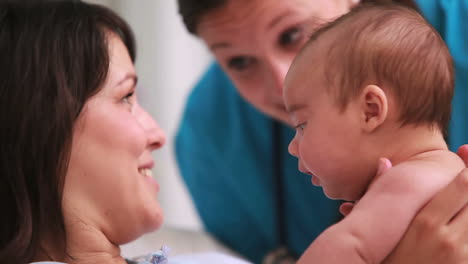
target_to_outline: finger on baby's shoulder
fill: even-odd
[[[464,161],[467,166],[468,164],[468,144],[464,144],[466,145],[462,145],[458,150],[457,153]]]

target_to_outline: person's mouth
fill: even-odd
[[[320,182],[319,178],[315,176],[312,172],[305,170],[299,170],[303,173],[311,176],[311,181],[314,186],[320,186]]]
[[[138,170],[138,171],[142,176],[147,177],[151,177],[151,178],[153,177],[152,170],[153,166],[154,168],[154,161],[152,160],[148,160],[148,161],[143,163],[139,165]]]
[[[153,175],[152,170],[149,168],[142,168],[138,169],[139,172],[142,176],[147,177],[151,177],[152,179]]]
[[[139,174],[143,176],[147,182],[155,188],[156,192],[158,192],[160,187],[158,183],[153,177],[152,169],[154,165],[154,164],[152,161],[148,163],[147,164],[140,167],[138,169]]]

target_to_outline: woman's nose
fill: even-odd
[[[166,136],[164,132],[155,121],[151,117],[152,128],[147,131],[148,137],[148,146],[149,144],[151,150],[155,150],[161,148],[166,142]]]
[[[160,148],[165,144],[166,140],[166,136],[164,132],[159,126],[157,123],[144,109],[140,108],[140,121],[145,131],[147,138],[148,145],[151,150],[155,150]]]

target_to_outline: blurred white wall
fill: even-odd
[[[187,33],[177,12],[176,0],[87,0],[91,2],[106,5],[122,16],[131,26],[135,34],[137,45],[137,57],[136,66],[139,77],[138,94],[141,105],[152,115],[167,134],[167,143],[162,150],[154,152],[155,164],[154,175],[162,187],[158,198],[165,213],[165,225],[180,228],[198,230],[202,228],[200,221],[184,184],[179,175],[174,156],[174,136],[179,123],[187,95],[206,67],[211,59],[208,52],[199,40]]]

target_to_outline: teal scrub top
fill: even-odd
[[[452,118],[449,126],[448,137],[447,141],[451,150],[456,151],[459,146],[468,143],[468,126],[466,118],[468,117],[468,27],[467,23],[468,19],[468,1],[464,0],[416,0],[418,6],[425,17],[438,31],[446,43],[454,60],[455,70],[455,91],[452,103]]]
[[[265,254],[279,245],[278,222],[276,215],[277,207],[274,186],[272,130],[273,120],[258,111],[239,96],[233,85],[218,64],[213,63],[190,94],[175,142],[176,155],[181,174],[189,190],[206,229],[225,244],[256,263],[260,263]],[[321,189],[311,185],[309,176],[301,174],[297,168],[297,159],[288,154],[287,147],[295,132],[283,125],[281,142],[283,166],[282,174],[284,183],[287,245],[294,253],[299,254],[326,228],[339,219],[338,202],[327,199]],[[463,20],[467,13],[467,1],[445,0],[418,0],[422,12],[441,34],[446,41],[455,60],[456,72],[456,86],[448,141],[452,150],[456,150],[461,144],[468,142],[468,127],[463,120],[468,114],[468,109],[464,101],[468,99],[467,93],[468,77],[468,42]]]

